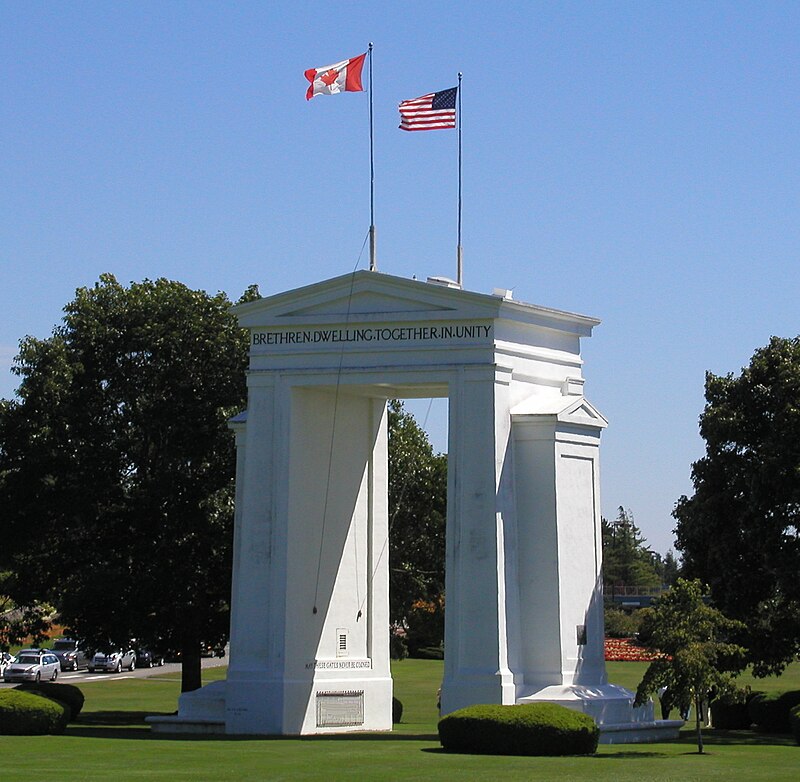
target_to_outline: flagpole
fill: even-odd
[[[462,122],[461,99],[461,91],[462,73],[458,72],[458,109],[457,126],[458,130],[457,134],[458,138],[458,208],[457,231],[457,282],[459,287],[463,287],[463,260],[461,240],[462,210],[462,149],[461,128]]]
[[[377,271],[376,248],[376,237],[374,215],[374,166],[373,121],[373,90],[372,57],[373,44],[371,41],[368,46],[369,74],[369,124],[370,156],[370,226],[369,233],[370,255],[370,271]]]

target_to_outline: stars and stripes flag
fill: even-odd
[[[401,120],[400,129],[408,131],[415,131],[452,128],[456,128],[456,101],[458,86],[446,90],[427,94],[417,98],[400,102],[399,107]]]
[[[327,95],[338,94],[345,91],[364,91],[361,79],[362,68],[366,57],[366,53],[333,64],[306,70],[304,74],[310,83],[305,99],[309,100],[317,95]]]

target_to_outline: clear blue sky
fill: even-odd
[[[672,504],[690,489],[690,465],[704,450],[696,426],[703,404],[704,371],[737,372],[771,335],[798,334],[800,146],[800,4],[789,2],[504,2],[492,3],[256,2],[0,2],[0,396],[12,396],[17,383],[8,370],[21,336],[47,336],[76,289],[111,271],[123,282],[163,276],[235,298],[252,282],[266,295],[349,272],[355,268],[369,223],[368,96],[354,93],[305,101],[304,70],[361,53],[373,41],[377,229],[380,270],[401,276],[455,275],[456,131],[405,134],[398,130],[398,101],[453,86],[463,70],[464,228],[465,288],[482,292],[505,286],[520,300],[599,317],[603,322],[584,346],[587,397],[611,419],[602,450],[603,510],[610,517],[621,504],[631,510],[651,545],[663,554],[672,544]],[[441,406],[437,401],[431,415],[433,442],[443,450]]]

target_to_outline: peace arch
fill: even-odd
[[[447,397],[449,411],[445,655],[440,707],[443,714],[471,704],[551,701],[589,713],[601,726],[601,741],[655,740],[682,723],[654,722],[652,705],[634,709],[630,692],[607,682],[604,661],[598,458],[601,433],[608,423],[585,396],[580,343],[600,321],[592,318],[514,301],[506,290],[488,296],[441,284],[360,271],[235,307],[241,325],[251,331],[247,411],[231,421],[237,444],[236,505],[229,672],[226,679],[180,697],[178,716],[149,719],[154,730],[289,735],[391,729],[392,683],[389,664],[387,461],[387,399]]]

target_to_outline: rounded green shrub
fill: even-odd
[[[800,690],[764,693],[758,695],[751,700],[748,707],[751,719],[762,731],[778,733],[790,733],[792,729],[790,722],[789,714],[792,708],[800,704]]]
[[[62,704],[43,696],[16,689],[0,690],[0,735],[29,735],[60,734],[64,732],[68,719],[68,708]]]
[[[74,721],[82,709],[85,701],[84,693],[76,686],[68,684],[60,683],[43,682],[38,684],[24,684],[20,685],[15,689],[31,692],[34,694],[39,694],[51,699],[59,702],[67,706],[70,712],[69,719]]]
[[[403,704],[398,698],[394,697],[392,699],[392,723],[396,724],[401,722],[403,711]]]
[[[639,632],[641,625],[641,620],[639,614],[635,612],[628,613],[618,608],[610,608],[605,609],[604,620],[605,635],[610,638],[632,638]]]
[[[592,754],[596,752],[599,738],[599,728],[593,719],[587,715],[553,703],[532,703],[513,705],[475,705],[453,712],[439,721],[439,739],[445,751],[474,754],[557,756]]]
[[[793,707],[790,711],[790,722],[792,730],[796,743],[800,745],[800,705]]]

